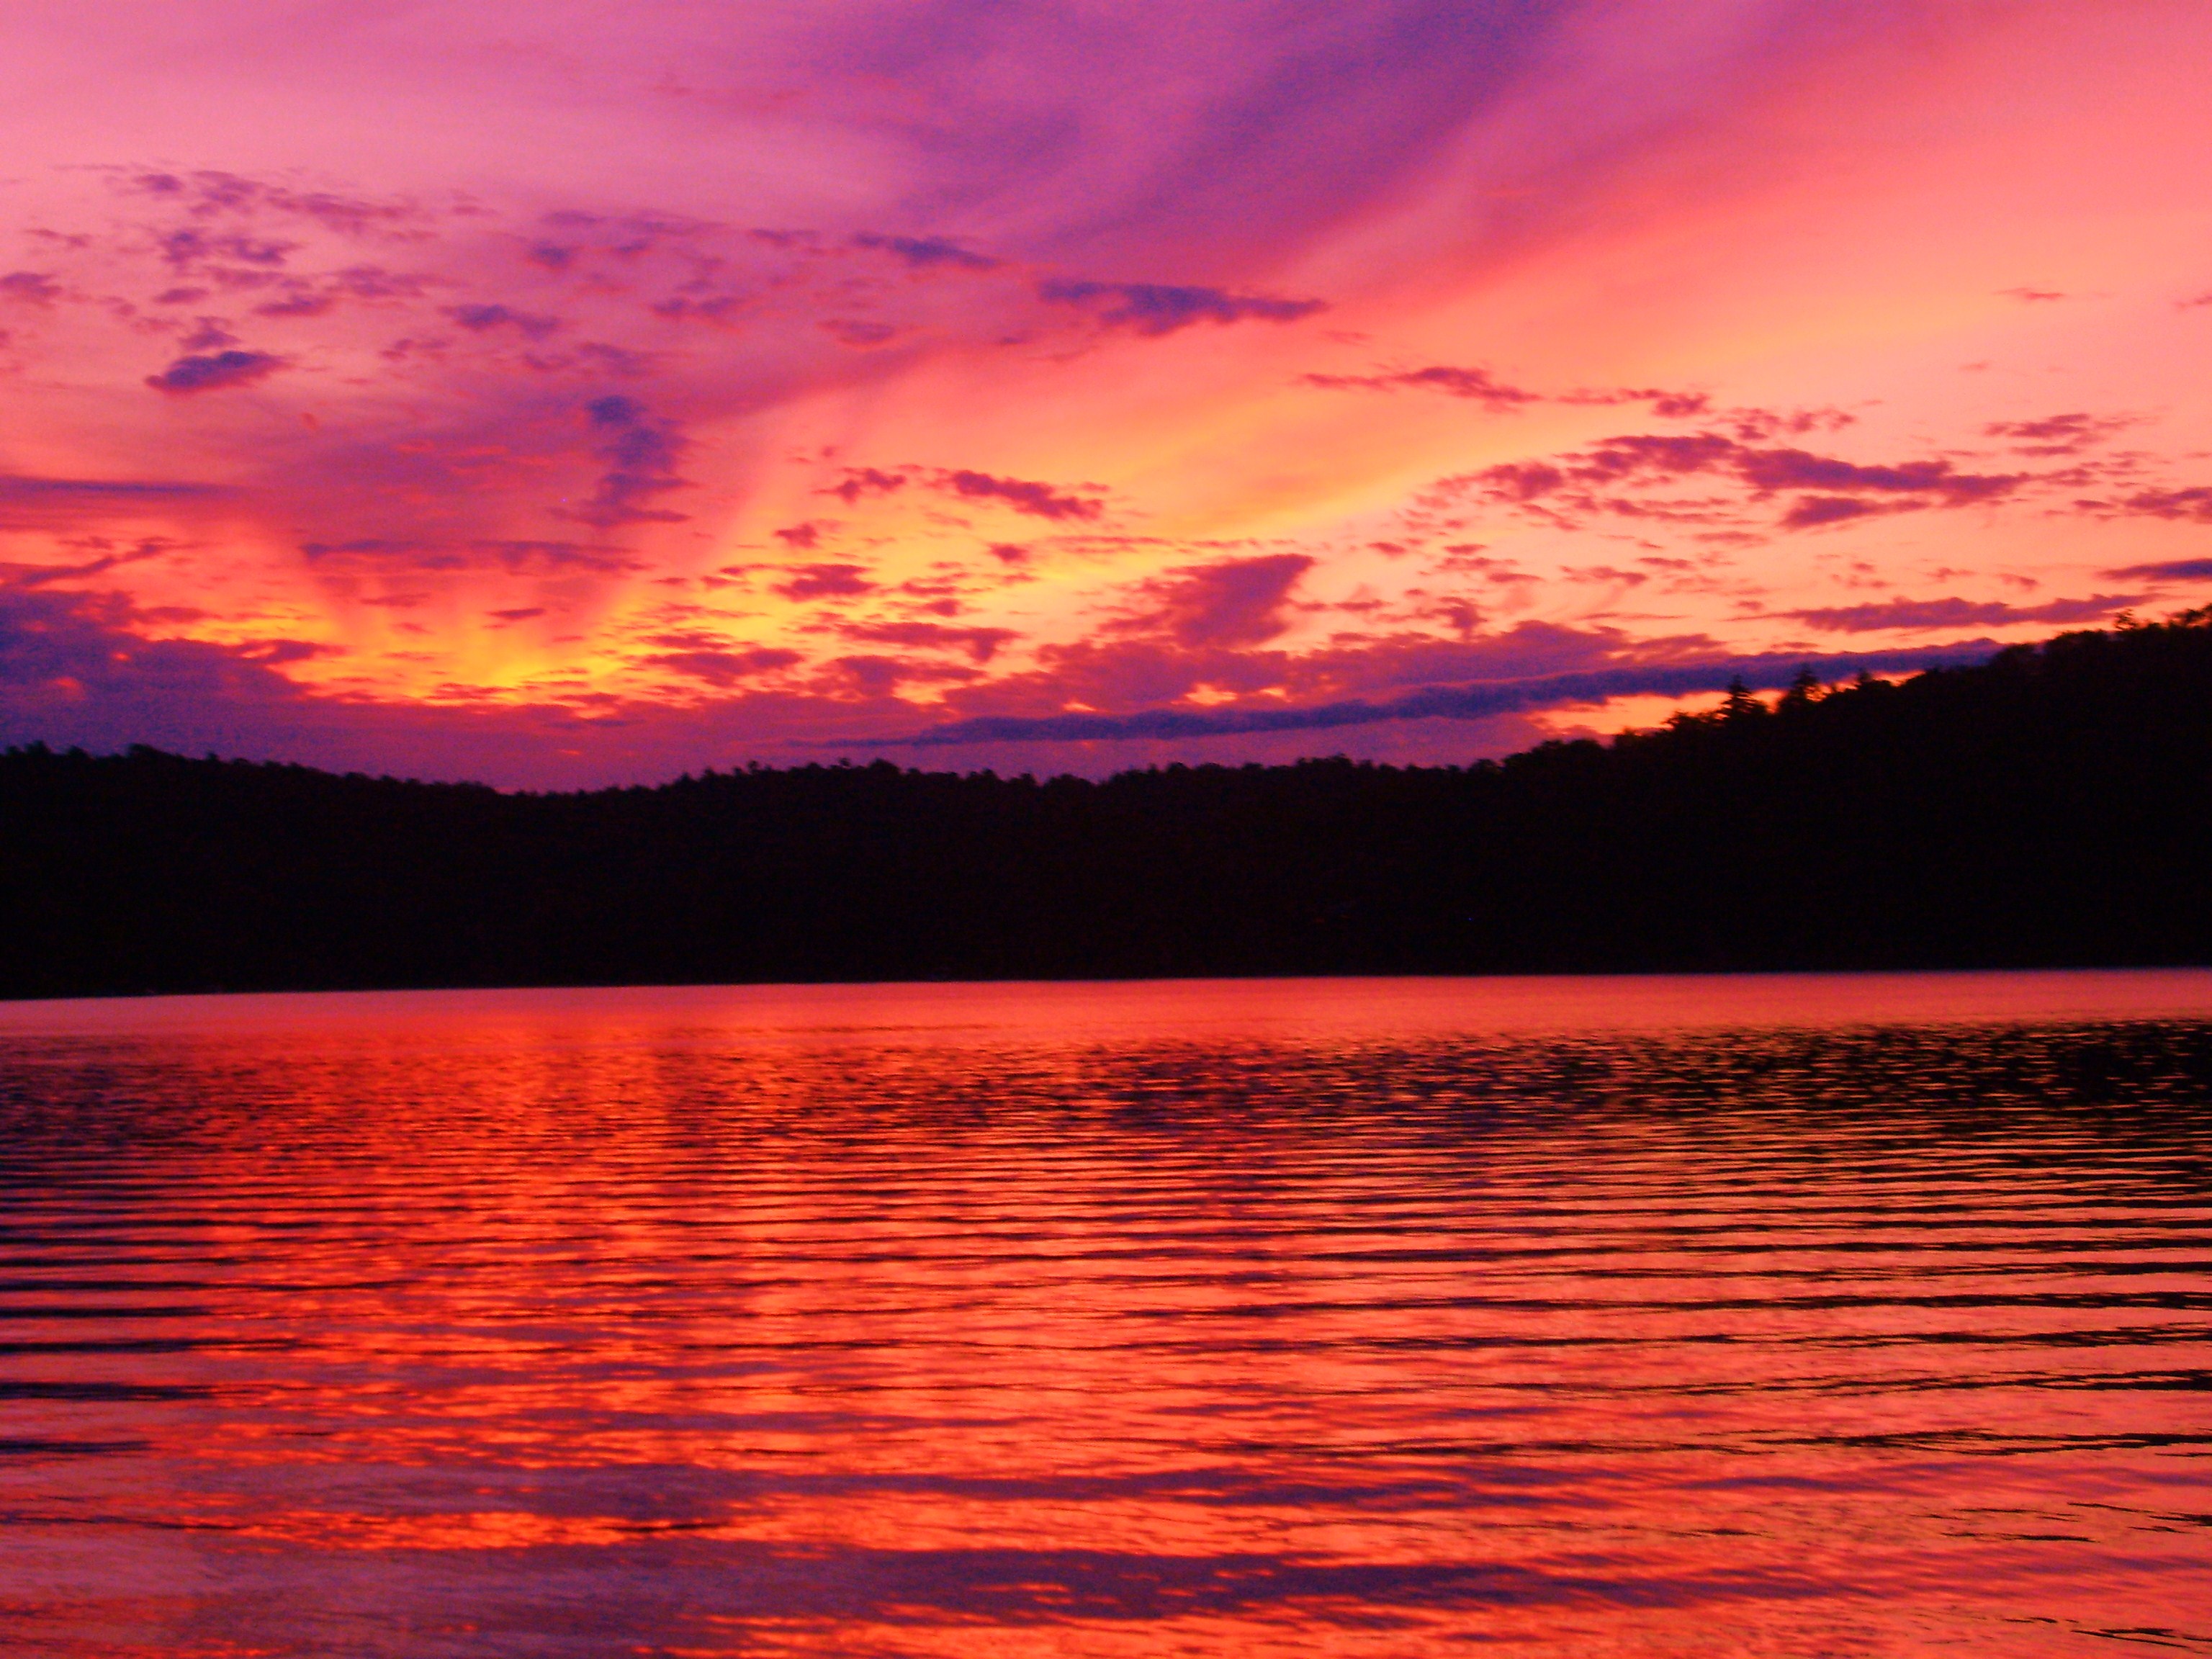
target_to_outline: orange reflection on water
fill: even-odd
[[[4,1292],[0,1636],[55,1654],[1446,1654],[1897,1653],[2090,1654],[2124,1638],[2212,1650],[2206,1145],[2212,1051],[2203,975],[1799,981],[792,988],[233,1000],[9,1011],[0,1073]]]

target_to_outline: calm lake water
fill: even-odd
[[[2212,1650],[2212,974],[752,988],[218,998],[0,1006],[0,1650],[12,1656],[1237,1656],[2076,1655]]]

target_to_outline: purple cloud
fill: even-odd
[[[830,667],[863,697],[878,699],[892,696],[900,684],[910,682],[933,683],[963,682],[975,678],[975,670],[941,663],[921,662],[877,654],[854,654],[836,659]]]
[[[1686,392],[1657,388],[1618,388],[1601,391],[1577,391],[1562,395],[1556,400],[1563,404],[1586,405],[1613,405],[1637,403],[1649,404],[1654,414],[1664,418],[1691,418],[1711,413],[1710,393]]]
[[[2140,421],[2135,416],[2096,416],[2085,412],[2072,412],[2031,421],[1996,422],[1984,426],[1984,435],[2006,440],[2022,453],[2041,457],[2072,455],[2109,438]]]
[[[1782,520],[1784,528],[1798,529],[1834,523],[1885,509],[1850,500],[1855,495],[1891,496],[1953,507],[2002,497],[2031,482],[2031,475],[1965,473],[1941,458],[1887,465],[1863,465],[1794,447],[1759,447],[1717,431],[1679,434],[1623,434],[1548,460],[1501,464],[1466,477],[1443,481],[1445,491],[1474,484],[1488,500],[1510,504],[1559,502],[1576,508],[1636,514],[1665,510],[1618,495],[1601,496],[1599,491],[1715,475],[1734,477],[1760,499],[1794,489],[1814,493],[1794,504]]]
[[[966,499],[1000,501],[1018,513],[1053,520],[1097,520],[1103,510],[1099,501],[1072,494],[1042,483],[995,476],[966,469],[941,473],[933,481],[935,487]]]
[[[197,325],[192,331],[179,341],[180,348],[189,353],[204,352],[236,344],[237,337],[229,331],[223,319],[203,316],[197,319]]]
[[[271,318],[308,318],[320,316],[331,310],[335,302],[329,295],[295,290],[283,299],[263,303],[253,308],[256,315]]]
[[[185,174],[155,172],[139,173],[118,181],[121,191],[183,207],[193,218],[206,220],[262,213],[312,222],[331,232],[355,236],[396,229],[422,217],[422,210],[410,203],[397,200],[377,202],[264,182],[224,171],[202,170]]]
[[[992,627],[958,628],[918,622],[847,623],[837,631],[850,639],[915,647],[962,650],[979,665],[989,662],[1006,642],[1019,636],[1012,629]]]
[[[656,667],[696,678],[723,690],[765,674],[793,666],[801,660],[800,653],[790,649],[763,647],[750,650],[696,649],[670,653],[645,658],[642,665]]]
[[[2212,559],[2199,558],[2130,566],[2104,571],[2104,575],[2115,580],[2165,581],[2189,581],[2212,580]]]
[[[612,395],[593,400],[585,407],[589,425],[599,440],[594,453],[607,466],[591,501],[567,515],[579,521],[603,528],[628,524],[682,522],[688,515],[645,504],[659,495],[690,486],[672,470],[688,442],[669,422],[653,420],[641,404],[629,397]]]
[[[1001,477],[971,469],[939,471],[932,475],[909,466],[890,469],[866,467],[845,468],[839,482],[819,491],[854,505],[866,497],[893,495],[920,477],[929,487],[968,500],[997,501],[1026,515],[1056,520],[1090,520],[1100,517],[1103,505],[1097,500],[1042,482]]]
[[[1735,459],[1735,469],[1745,481],[1761,491],[1806,489],[1936,495],[1953,506],[2008,493],[2024,481],[2023,475],[1984,475],[1959,473],[1948,460],[1925,460],[1885,465],[1863,465],[1792,448],[1765,450],[1742,449]]]
[[[1876,502],[1854,497],[1809,495],[1800,498],[1786,513],[1781,523],[1785,529],[1799,530],[1883,514],[1898,511],[1900,504]]]
[[[531,340],[542,340],[562,326],[559,318],[520,312],[501,303],[475,303],[445,307],[443,313],[462,328],[478,333],[501,328],[511,328]]]
[[[274,671],[273,662],[287,659],[282,641],[238,647],[146,639],[131,629],[139,615],[122,595],[0,589],[0,732],[14,742],[32,738],[109,744],[134,741],[181,747],[186,732],[198,740],[227,730],[233,742],[302,698],[300,688]]]
[[[1045,301],[1088,309],[1105,325],[1149,336],[1166,335],[1201,321],[1224,325],[1246,320],[1293,321],[1324,309],[1325,301],[1237,294],[1217,288],[1047,278],[1037,283],[1036,293]]]
[[[447,572],[496,568],[512,574],[546,575],[578,573],[608,574],[634,573],[647,567],[622,549],[606,545],[554,541],[498,540],[448,543],[362,538],[341,543],[304,543],[300,550],[312,563],[376,572],[392,570]]]
[[[189,355],[179,358],[158,374],[145,378],[145,385],[168,396],[184,396],[257,384],[288,365],[285,358],[267,353],[238,349],[228,349],[207,355]]]
[[[19,270],[0,276],[0,299],[45,307],[52,305],[61,295],[61,287],[51,274]]]
[[[0,564],[0,590],[25,590],[48,586],[57,582],[82,580],[106,574],[109,570],[176,552],[178,544],[154,537],[123,550],[104,553],[94,558],[72,564],[52,565],[13,569]]]
[[[794,568],[774,590],[786,598],[799,600],[852,597],[872,592],[877,585],[868,577],[866,567],[849,563],[823,562]]]
[[[333,290],[357,299],[370,301],[394,300],[419,297],[435,283],[434,279],[422,275],[391,271],[376,265],[356,265],[339,270],[325,278]]]
[[[0,474],[0,509],[30,508],[67,514],[78,510],[125,507],[138,503],[172,502],[213,496],[226,493],[218,486],[165,480],[98,480],[57,478],[17,474]]]
[[[1584,406],[1613,406],[1638,403],[1650,404],[1654,413],[1666,418],[1689,418],[1711,413],[1709,395],[1649,388],[1582,390],[1551,396],[1501,382],[1486,368],[1436,365],[1418,369],[1358,375],[1308,374],[1299,378],[1305,384],[1326,389],[1427,390],[1481,403],[1499,412],[1542,402]]]
[[[951,268],[982,271],[998,269],[1003,262],[969,251],[944,238],[896,236],[865,233],[854,235],[850,242],[856,247],[886,252],[916,269]]]
[[[1753,690],[1780,688],[1804,667],[1832,680],[1862,671],[1905,672],[1980,661],[1995,652],[1994,641],[1979,640],[1915,650],[1820,656],[1770,654],[1615,666],[1481,684],[1425,686],[1385,700],[1355,699],[1293,708],[1150,708],[1127,714],[1069,713],[1037,716],[976,716],[933,726],[904,737],[864,739],[854,746],[878,748],[934,747],[1011,741],[1079,742],[1211,737],[1345,728],[1384,722],[1428,719],[1477,720],[1565,703],[1588,702],[1633,694],[1678,695],[1721,690],[1738,678]]]
[[[1283,632],[1288,624],[1283,614],[1291,589],[1315,563],[1308,555],[1283,554],[1181,568],[1144,588],[1156,607],[1146,615],[1119,625],[1123,631],[1164,631],[1185,647],[1238,647],[1261,643]]]
[[[1543,399],[1540,394],[1500,382],[1485,368],[1433,366],[1419,369],[1364,376],[1352,376],[1308,374],[1301,377],[1304,384],[1328,389],[1419,390],[1435,391],[1455,398],[1480,402],[1494,410],[1509,410]]]
[[[872,467],[847,468],[840,483],[821,492],[836,495],[852,504],[869,495],[887,495],[902,489],[909,481],[903,472],[884,471]]]
[[[2027,623],[2065,623],[2106,617],[2141,602],[2144,595],[2123,594],[2056,600],[2037,606],[2017,607],[1996,601],[1973,601],[1954,597],[1925,600],[1901,599],[1846,607],[1800,610],[1780,613],[1824,632],[1923,631],[1966,626],[2006,626]]]
[[[158,240],[162,258],[173,269],[181,272],[224,258],[248,265],[272,269],[284,264],[290,254],[298,250],[298,243],[260,239],[238,233],[211,235],[196,228],[187,227],[171,231]]]
[[[254,306],[255,314],[276,319],[304,319],[328,315],[342,298],[374,303],[421,298],[428,289],[438,285],[437,279],[422,274],[393,272],[374,265],[359,264],[307,277],[289,276],[276,282],[278,296]],[[207,290],[186,287],[170,289],[155,297],[160,304],[183,304],[205,297]]]
[[[2167,520],[2212,523],[2212,487],[2201,486],[2179,489],[2160,489],[2141,491],[2118,501],[2087,501],[2078,503],[2084,510],[2104,514],[2119,514],[2148,516]]]

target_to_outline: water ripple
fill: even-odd
[[[0,1020],[0,1645],[35,1656],[1173,1655],[1686,1655],[2212,1653],[2212,1019],[2081,1013],[2105,991],[2039,975],[2033,1017],[1997,1018],[2001,986],[1929,991],[1946,1018],[1868,1019],[1869,990],[1762,992],[1789,1019],[1700,1021],[1686,981],[1618,993],[1668,1014],[1595,1019],[1607,992],[1574,981],[1548,1026],[1522,990],[1511,1019],[1392,1018],[1375,991],[1257,986],[1101,989],[1097,1010],[1028,988],[778,992],[231,1000],[199,1018],[118,1006]]]

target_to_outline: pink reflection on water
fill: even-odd
[[[2203,995],[2203,975],[1720,981],[1376,981],[515,993],[53,1005],[0,1050],[0,1643],[64,1659],[126,1655],[1437,1655],[2093,1654],[2130,1644],[2212,1648],[2212,1284],[2205,1164],[2212,1032],[2142,1016]],[[2129,1015],[2128,1025],[1990,1025],[2006,1018]],[[1936,1026],[1873,1029],[1906,1004]]]
[[[0,1034],[69,1035],[422,1030],[447,1039],[472,1029],[491,1041],[522,1035],[599,1042],[630,1029],[717,1039],[830,1041],[907,1037],[935,1042],[1176,1038],[1340,1039],[1357,1036],[1773,1027],[2201,1018],[2212,1016],[2212,968],[2003,972],[1448,977],[651,987],[410,992],[264,994],[0,1003]]]

